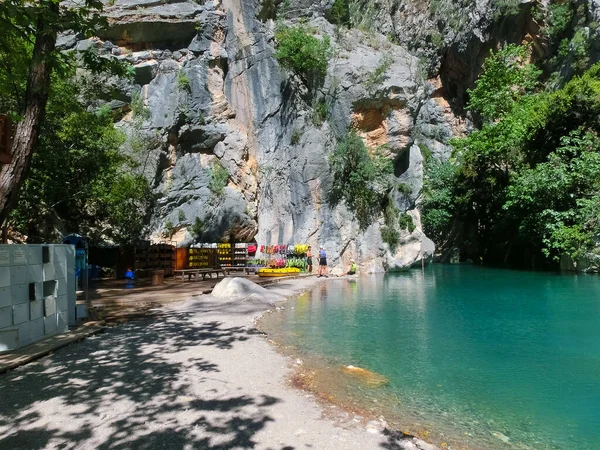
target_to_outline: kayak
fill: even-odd
[[[258,276],[263,277],[276,277],[291,276],[295,276],[300,274],[300,269],[296,268],[286,268],[274,269],[264,268],[257,271]]]

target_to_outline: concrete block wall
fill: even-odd
[[[66,331],[69,324],[74,322],[76,317],[75,304],[76,297],[75,286],[75,248],[70,245],[0,245],[0,352],[12,350],[32,343],[45,337]]]

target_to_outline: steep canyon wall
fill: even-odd
[[[433,256],[434,244],[423,234],[417,205],[422,194],[424,157],[449,158],[449,140],[469,128],[461,105],[463,92],[472,82],[484,57],[500,38],[517,41],[528,34],[527,3],[522,1],[510,32],[501,32],[503,27],[487,16],[490,2],[477,2],[458,33],[444,35],[435,52],[427,45],[415,49],[415,43],[431,40],[432,17],[419,10],[418,2],[381,2],[372,18],[372,31],[335,27],[322,17],[333,2],[290,2],[284,22],[295,23],[302,17],[321,36],[330,35],[334,50],[319,100],[327,102],[327,118],[315,121],[315,101],[294,77],[280,68],[274,56],[275,3],[248,0],[194,1],[112,0],[105,7],[111,26],[97,38],[80,40],[75,36],[62,36],[60,46],[82,50],[94,46],[101,53],[131,62],[136,70],[134,80],[104,80],[113,94],[110,104],[123,115],[118,125],[129,137],[124,149],[140,160],[160,199],[152,225],[152,234],[157,240],[172,228],[179,245],[187,245],[194,239],[193,224],[202,228],[202,240],[255,240],[261,244],[307,243],[326,247],[332,265],[338,270],[354,256],[363,270],[373,272],[407,268]],[[361,231],[353,214],[342,204],[331,208],[326,198],[333,179],[328,162],[338,137],[348,128],[354,128],[371,150],[383,145],[394,163],[397,182],[410,188],[394,191],[393,200],[400,211],[410,214],[416,227],[412,233],[404,229],[397,251],[392,251],[379,234],[384,219],[375,217],[371,226]],[[386,58],[392,63],[374,87],[370,77]],[[228,172],[225,188],[215,187],[213,173],[223,168]]]

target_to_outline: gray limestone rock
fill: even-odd
[[[417,59],[405,49],[389,42],[383,34],[338,30],[321,16],[333,2],[292,2],[293,7],[306,7],[310,26],[332,39],[336,55],[330,62],[327,77],[317,95],[311,94],[293,77],[280,68],[274,56],[274,22],[261,16],[264,3],[232,0],[216,5],[190,5],[186,2],[162,6],[149,1],[120,1],[110,9],[111,33],[126,33],[128,42],[143,42],[145,51],[137,54],[135,84],[143,86],[142,95],[151,116],[140,125],[141,132],[158,137],[153,145],[147,145],[149,158],[147,177],[153,181],[160,205],[152,226],[156,236],[162,234],[166,220],[185,233],[178,245],[186,245],[195,240],[256,240],[262,244],[308,243],[326,248],[333,273],[340,272],[351,257],[357,259],[361,271],[376,272],[406,268],[429,259],[433,253],[432,243],[423,235],[418,210],[422,188],[423,158],[421,147],[430,146],[437,157],[445,155],[447,143],[452,131],[445,106],[432,100]],[[355,128],[371,150],[385,144],[388,157],[394,161],[397,183],[409,186],[411,192],[393,192],[392,199],[401,212],[410,213],[417,228],[413,233],[404,232],[399,249],[393,253],[381,239],[382,218],[374,216],[372,225],[363,231],[344,203],[331,207],[327,201],[332,179],[328,159],[339,138],[350,127]],[[185,30],[193,19],[195,32],[184,45],[158,49],[152,45],[181,36],[156,24],[167,19]],[[218,162],[228,173],[227,185],[222,192],[214,193],[213,168]],[[320,100],[327,103],[328,115],[323,123],[314,120],[314,107]],[[204,224],[202,236],[192,236],[191,230],[196,218]],[[383,76],[374,76],[381,64],[388,64]]]
[[[143,86],[150,83],[156,74],[158,69],[158,62],[154,60],[150,60],[152,61],[147,61],[134,65],[135,75],[134,80],[136,84]]]
[[[84,37],[75,33],[61,33],[57,38],[56,45],[57,50],[67,50],[71,49],[76,46],[78,42]]]

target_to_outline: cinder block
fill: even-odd
[[[9,246],[4,244],[0,244],[0,267],[8,267],[10,264],[10,259],[11,261]]]
[[[55,279],[55,268],[53,264],[51,263],[47,263],[43,265],[43,277],[44,281],[56,280]]]
[[[57,330],[59,333],[66,332],[68,329],[68,316],[66,312],[59,312],[61,311],[57,312]]]
[[[48,335],[56,333],[57,327],[57,318],[56,314],[54,314],[43,318],[44,324],[44,335]]]
[[[6,307],[0,308],[0,329],[5,328],[12,326],[12,314],[13,316],[12,306],[10,306]]]
[[[19,347],[24,346],[29,344],[32,342],[30,322],[26,322],[24,323],[23,323],[18,326],[19,338]]]
[[[50,280],[48,281],[44,281],[43,284],[43,296],[46,297],[51,295],[53,296],[57,295],[58,287],[57,289],[57,284],[58,284],[56,280]]]
[[[42,265],[43,261],[42,256],[42,245],[27,245],[27,257],[28,259],[27,263],[31,265]]]
[[[10,266],[11,280],[11,285],[27,284],[28,280],[29,272],[27,266]]]
[[[57,311],[63,312],[67,312],[68,310],[68,297],[64,295],[62,296],[57,296],[56,299],[56,307]]]
[[[11,289],[11,294],[12,304],[15,305],[23,303],[27,303],[29,300],[29,284],[19,284],[17,285],[12,285],[10,289]]]
[[[25,245],[11,245],[10,249],[11,257],[11,263],[12,267],[17,266],[27,265],[28,261],[28,247]]]
[[[73,247],[74,249],[74,246],[61,245],[53,245],[52,247],[54,251],[54,263],[60,262],[66,260],[66,253],[67,247]]]
[[[67,284],[66,280],[56,280],[57,282],[57,291],[56,295],[59,296],[67,295]]]
[[[48,296],[44,298],[44,316],[47,317],[56,314],[56,301],[54,296]]]
[[[62,280],[66,279],[66,272],[67,274],[66,267],[66,263],[64,260],[63,262],[59,262],[54,264],[55,272],[55,279],[60,280]]]
[[[43,300],[44,297],[43,292],[43,282],[39,283],[35,283],[35,300]]]
[[[29,323],[30,327],[30,334],[32,341],[36,341],[44,337],[44,318],[41,318],[36,320]]]
[[[10,329],[0,330],[0,352],[5,351],[9,351],[18,348],[19,344],[18,333],[18,328],[13,328],[15,329]]]
[[[29,303],[30,309],[30,320],[35,320],[39,319],[43,317],[44,305],[42,300],[37,300]]]
[[[28,265],[27,268],[28,273],[26,281],[28,283],[39,283],[43,281],[42,264],[37,264],[39,265]]]
[[[13,305],[13,325],[18,325],[25,322],[29,321],[29,303],[21,303],[23,304]]]
[[[76,307],[76,320],[83,319],[87,318],[88,314],[87,313],[87,305],[83,304],[77,304]]]
[[[4,288],[0,288],[0,308],[3,307],[7,306],[12,305],[11,292],[11,288],[9,287],[2,287]]]
[[[11,281],[10,272],[10,268],[8,267],[0,267],[0,288],[2,287],[6,287],[10,286],[10,279]]]

